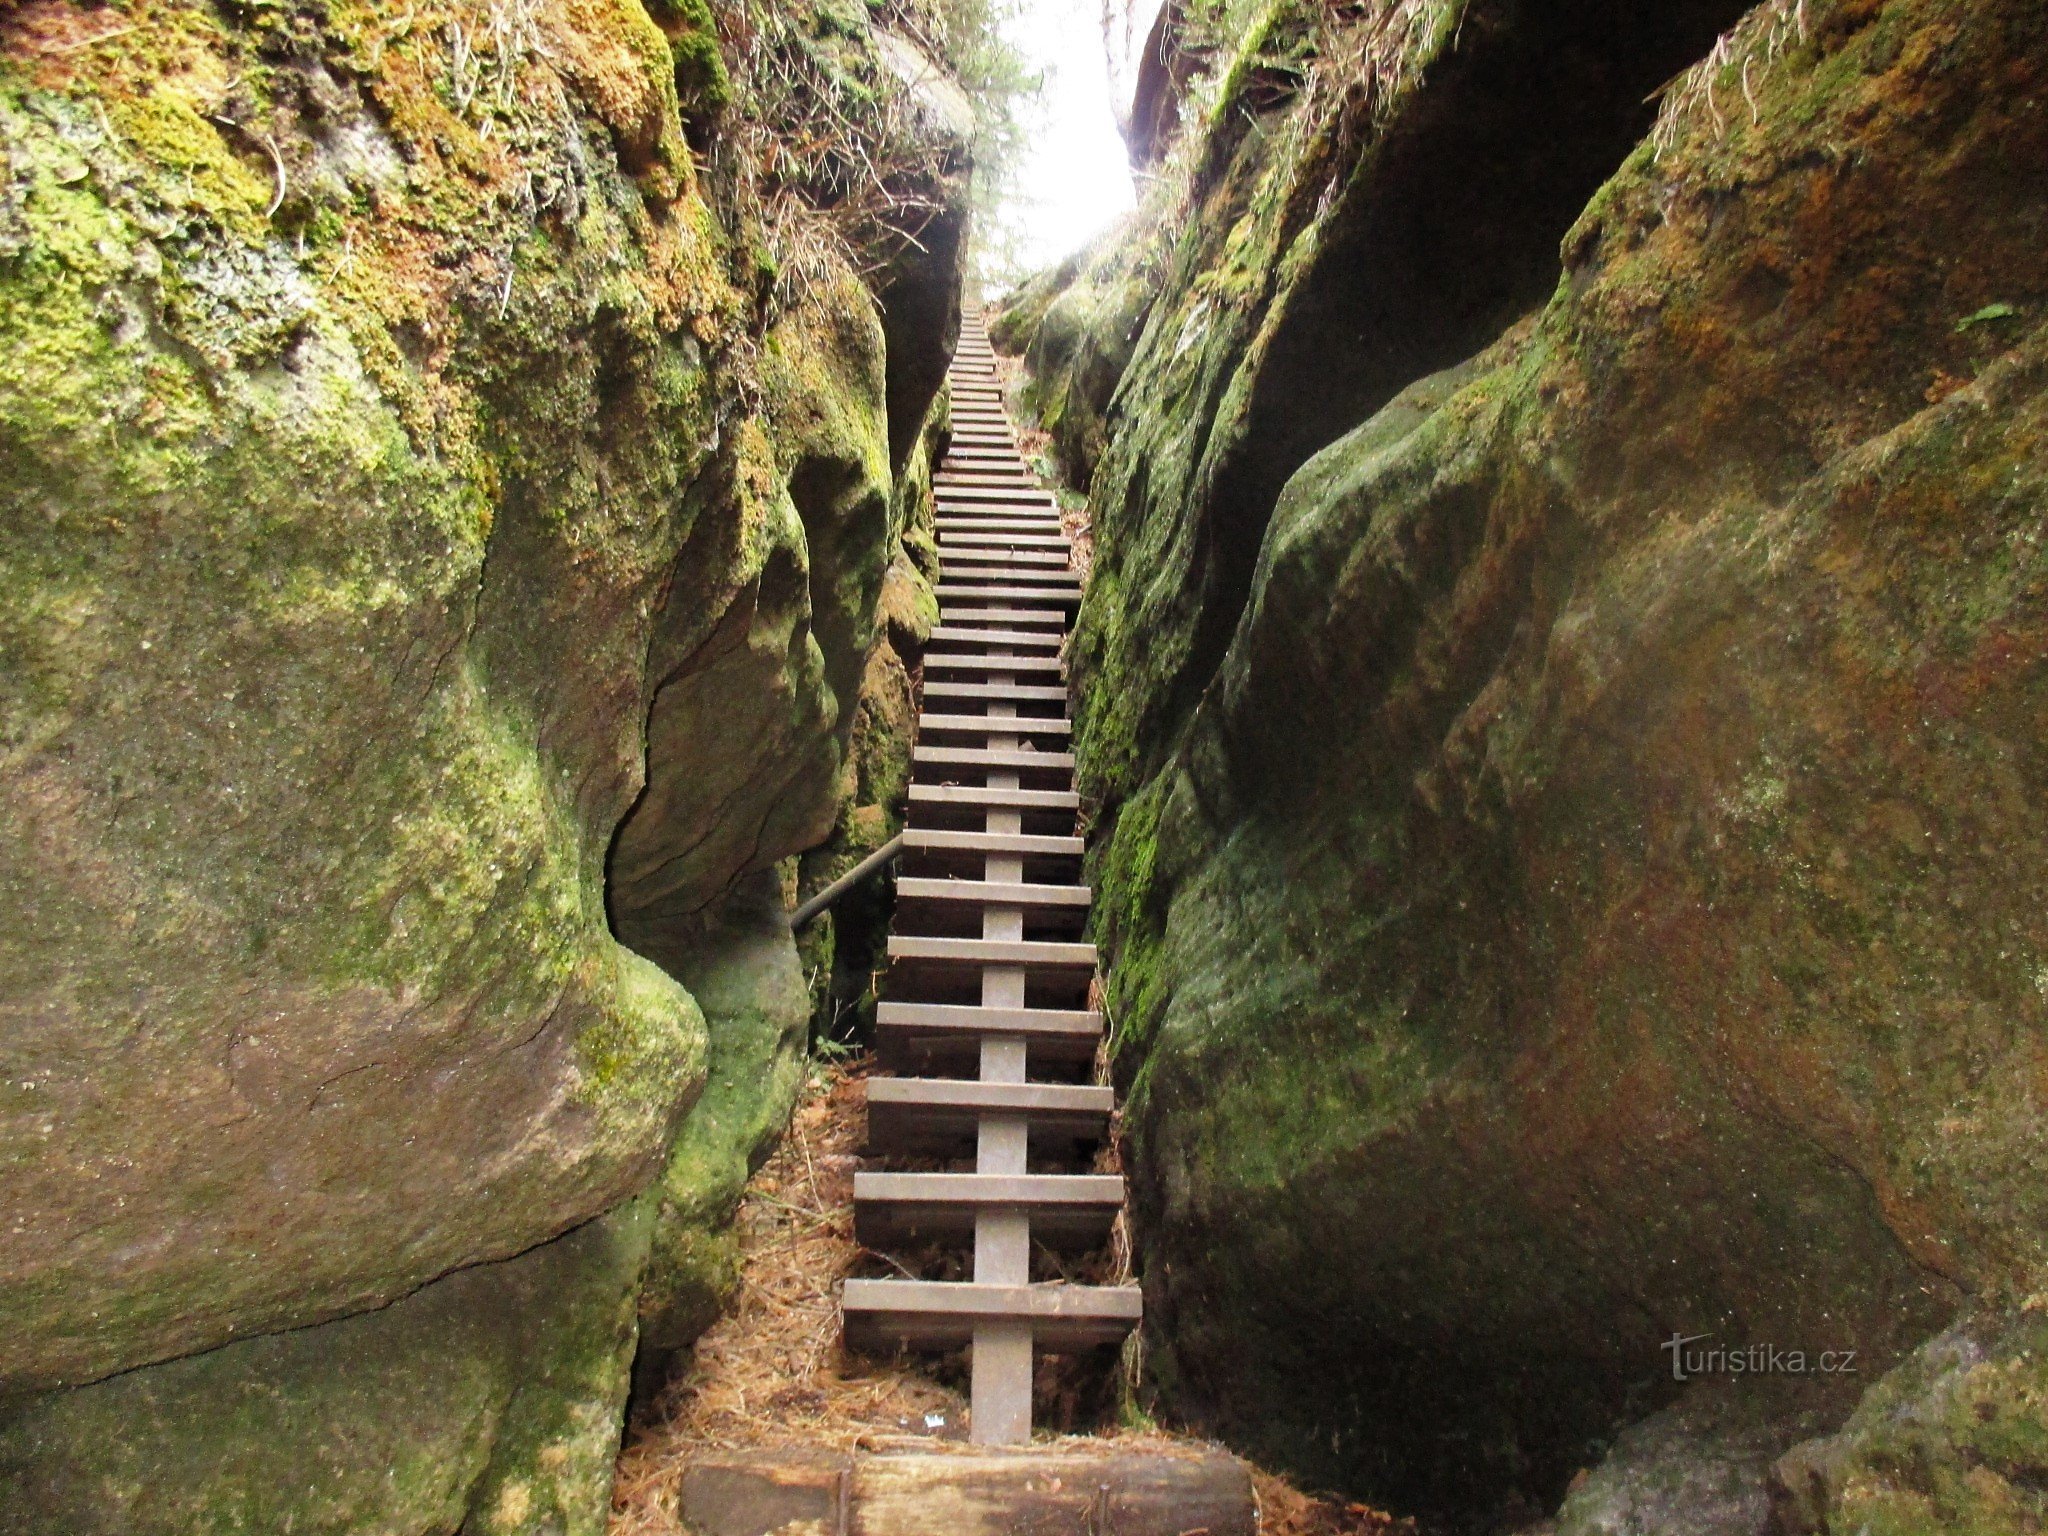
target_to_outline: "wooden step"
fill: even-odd
[[[966,508],[989,507],[1031,509],[1056,507],[1056,502],[1051,493],[1020,488],[934,487],[934,497],[938,512],[942,514]]]
[[[971,1343],[976,1325],[1002,1322],[1027,1323],[1039,1348],[1058,1353],[1120,1343],[1141,1321],[1142,1303],[1137,1286],[1098,1287],[1057,1284],[1003,1286],[893,1279],[850,1279],[843,1283],[842,1303],[847,1341],[854,1349],[889,1350],[904,1346],[923,1349],[957,1348]]]
[[[1064,614],[1060,610],[1020,609],[955,603],[942,610],[941,623],[947,625],[1002,627],[1017,627],[1038,626],[1064,637],[1066,622]]]
[[[1124,1180],[1116,1175],[861,1172],[854,1176],[855,1238],[865,1246],[880,1248],[973,1236],[976,1216],[987,1211],[1028,1215],[1033,1242],[1081,1252],[1105,1240],[1124,1200]]]
[[[967,517],[940,519],[936,525],[941,548],[946,548],[949,540],[964,535],[988,539],[1025,538],[1034,539],[1059,539],[1063,545],[1072,546],[1057,516],[1047,516],[1024,518]]]
[[[1045,811],[1078,811],[1079,795],[1074,790],[1050,790],[1001,787],[913,784],[909,789],[908,799],[913,816],[921,807],[972,807]]]
[[[1079,909],[1085,911],[1092,897],[1089,886],[903,876],[896,883],[896,899],[900,905],[922,902],[955,904],[962,908],[996,906],[1027,908]]]
[[[928,650],[921,659],[927,674],[934,671],[949,672],[970,671],[994,673],[1061,675],[1061,664],[1057,656],[994,656],[977,653]]]
[[[927,644],[1008,647],[1033,650],[1058,649],[1063,643],[1063,636],[1056,632],[992,629],[941,623],[933,628]]]
[[[1064,554],[1072,550],[1072,541],[1063,534],[1026,531],[991,530],[971,527],[957,530],[945,529],[938,532],[938,544],[941,554],[980,549],[1003,550],[1047,550]]]
[[[1114,1091],[1106,1086],[1059,1084],[984,1082],[975,1080],[874,1077],[867,1082],[867,1150],[874,1155],[949,1156],[972,1151],[982,1118],[988,1114],[1025,1119],[1031,1142],[1054,1155],[1068,1155],[1076,1144],[1098,1143],[1106,1134],[1114,1106]]]
[[[889,958],[973,966],[1006,965],[1040,968],[1078,969],[1093,973],[1097,965],[1096,947],[1091,943],[1079,943],[908,935],[892,935],[888,941]]]
[[[1059,556],[1007,556],[998,554],[982,559],[948,554],[941,559],[941,581],[955,584],[1016,582],[1034,585],[1065,584],[1081,585],[1084,577],[1069,568],[1065,559]]]
[[[1026,550],[1019,551],[942,549],[940,568],[941,579],[973,581],[1009,577],[1033,583],[1051,580],[1081,579],[1079,573],[1071,569],[1067,555],[1061,552]]]
[[[923,714],[918,721],[920,731],[984,736],[1001,734],[1037,738],[1071,736],[1071,721],[1057,717],[950,714]]]
[[[923,687],[926,700],[947,700],[1045,704],[1063,704],[1068,696],[1064,686],[1016,686],[999,683],[981,683],[928,680]]]
[[[975,831],[956,831],[910,827],[903,832],[905,852],[972,852],[1044,858],[1059,857],[1080,858],[1086,849],[1082,837]],[[1019,752],[1013,754],[998,751],[981,753],[987,757],[1013,756],[1044,759],[1067,754]]]
[[[680,1527],[699,1536],[761,1536],[765,1533],[810,1533],[814,1536],[1154,1536],[1257,1536],[1257,1505],[1248,1469],[1224,1451],[1188,1446],[1163,1450],[1127,1442],[1071,1441],[1053,1447],[974,1451],[959,1445],[935,1452],[928,1443],[871,1450],[872,1436],[858,1453],[808,1446],[760,1450],[696,1447],[674,1479]]]
[[[990,909],[1007,909],[1021,916],[1026,931],[1038,937],[1080,936],[1088,914],[1090,893],[1086,886],[1061,883],[1040,883],[904,875],[897,880],[895,931],[904,936],[931,937],[947,936],[970,937],[983,932]],[[1039,1006],[1052,1006],[1056,1000],[1037,998]],[[901,1001],[919,1000],[904,996]]]
[[[1055,1061],[1093,1062],[1102,1033],[1102,1015],[1087,1009],[989,1008],[974,1005],[881,1000],[876,1005],[877,1042],[895,1046],[916,1045],[928,1051],[945,1047],[964,1047],[970,1054],[978,1050],[979,1042],[989,1037],[1024,1039],[1033,1056]]]
[[[1043,570],[1066,571],[1070,563],[1070,549],[1062,542],[1049,545],[969,544],[948,540],[939,546],[940,570],[1015,569],[1031,573]],[[995,534],[996,539],[1020,537],[1016,535]],[[1036,535],[1031,537],[1054,539],[1053,535]]]
[[[1005,604],[1076,605],[1080,596],[1079,586],[1040,584],[1028,585],[997,585],[981,586],[970,583],[942,580],[934,589],[942,604],[948,599],[1000,602]]]
[[[1064,752],[918,745],[913,750],[913,766],[939,770],[952,769],[990,771],[1011,770],[1047,774],[1071,775],[1074,765],[1073,754]]]

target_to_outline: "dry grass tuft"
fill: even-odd
[[[1415,1524],[1362,1504],[1313,1497],[1300,1492],[1282,1478],[1254,1469],[1254,1484],[1259,1504],[1261,1536],[1414,1536]]]
[[[1687,124],[1703,114],[1711,120],[1716,142],[1726,133],[1730,113],[1745,113],[1754,127],[1760,114],[1757,92],[1764,72],[1795,45],[1806,42],[1810,34],[1807,0],[1766,0],[1716,41],[1707,55],[1660,90],[1661,106],[1651,137],[1656,157],[1661,160],[1674,146]],[[1733,80],[1722,78],[1733,71]]]

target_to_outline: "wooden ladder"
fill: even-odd
[[[1101,1015],[1087,1006],[1097,955],[1080,937],[1088,911],[1060,647],[1081,593],[1054,499],[1027,475],[1005,412],[980,316],[967,315],[951,372],[953,440],[935,478],[941,615],[928,647],[887,982],[877,1016],[877,1050],[884,1067],[919,1074],[869,1080],[868,1151],[876,1157],[975,1157],[973,1173],[860,1171],[855,1178],[856,1237],[869,1247],[972,1238],[973,1280],[849,1279],[842,1294],[843,1329],[852,1348],[972,1349],[971,1435],[976,1444],[1011,1445],[1030,1440],[1034,1351],[1069,1352],[1121,1342],[1141,1318],[1138,1287],[1031,1283],[1032,1244],[1085,1253],[1105,1241],[1125,1197],[1120,1176],[1032,1173],[1033,1156],[1079,1159],[1108,1133],[1113,1090],[1086,1082],[1101,1037]]]

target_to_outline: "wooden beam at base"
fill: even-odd
[[[853,1454],[799,1448],[706,1454],[685,1466],[680,1482],[678,1515],[697,1536],[1045,1536],[1257,1536],[1256,1504],[1247,1467],[1223,1451],[1191,1446],[1184,1450],[1061,1449],[886,1451]]]

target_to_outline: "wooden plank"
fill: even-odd
[[[942,579],[934,589],[942,604],[948,599],[998,601],[1006,604],[1025,603],[1070,604],[1078,602],[1080,591],[1078,585],[982,585]]]
[[[867,1082],[867,1104],[870,1112],[881,1105],[893,1109],[927,1109],[1106,1119],[1114,1108],[1114,1090],[1103,1085],[986,1082],[975,1080],[875,1077]]]
[[[927,713],[919,716],[918,725],[920,730],[983,735],[1004,734],[1019,736],[1069,736],[1073,723],[1063,718]]]
[[[858,1349],[914,1342],[922,1347],[957,1347],[970,1341],[975,1322],[987,1320],[1029,1320],[1040,1347],[1057,1352],[1120,1342],[1139,1322],[1143,1306],[1136,1286],[1105,1287],[1052,1284],[1021,1286],[993,1286],[968,1283],[878,1279],[850,1279],[843,1283],[842,1305],[848,1342]]]
[[[855,1173],[855,1202],[879,1205],[930,1207],[967,1212],[986,1206],[1053,1212],[1115,1213],[1123,1201],[1124,1181],[1116,1174],[998,1174],[935,1172],[883,1172],[862,1170]]]
[[[1071,772],[1075,762],[1071,753],[1017,749],[962,748],[917,745],[913,750],[913,763],[930,766],[993,769],[1011,768],[1044,771]]]
[[[856,1453],[805,1447],[703,1452],[685,1465],[679,1478],[677,1515],[696,1536],[1169,1536],[1256,1536],[1256,1509],[1248,1469],[1224,1452],[1205,1448],[1135,1451],[1107,1445],[997,1451],[938,1446]]]
[[[1056,632],[994,629],[967,625],[955,625],[942,622],[932,630],[927,643],[931,645],[965,644],[1006,647],[1023,647],[1035,649],[1056,649],[1063,644],[1064,636]]]
[[[678,1489],[679,1511],[689,1530],[699,1536],[769,1536],[792,1529],[837,1533],[845,1532],[850,1513],[854,1461],[847,1454],[821,1449],[789,1448],[776,1450],[720,1452],[716,1457],[694,1460],[684,1467]]]
[[[1071,551],[1073,543],[1063,535],[1022,531],[950,530],[939,530],[938,541],[941,553],[979,549],[1013,551],[1036,550],[1064,553]]]
[[[941,624],[948,625],[1011,627],[1040,626],[1064,636],[1066,621],[1064,615],[1056,610],[1036,610],[989,607],[967,604],[951,604],[942,609]]]
[[[1051,493],[1031,490],[1000,488],[934,487],[936,513],[949,513],[982,507],[1027,510],[1033,508],[1054,508],[1056,504]]]
[[[1022,1449],[971,1453],[876,1455],[859,1458],[853,1474],[852,1527],[845,1536],[1257,1536],[1257,1506],[1248,1469],[1225,1452],[1205,1450],[1183,1455],[1111,1450],[1071,1452]]]
[[[981,683],[932,680],[925,683],[923,692],[926,700],[973,700],[1024,703],[1063,703],[1068,696],[1064,686],[1023,686],[1006,683]]]
[[[1029,1217],[1031,1241],[1064,1252],[1086,1252],[1106,1240],[1124,1199],[1123,1179],[1114,1175],[858,1172],[854,1175],[855,1238],[866,1246],[880,1248],[924,1242],[971,1240],[979,1213],[1007,1212]]]
[[[923,901],[1022,907],[1087,907],[1091,899],[1090,887],[1055,884],[918,877],[899,877],[895,894],[899,903]]]
[[[910,1031],[943,1031],[980,1036],[991,1034],[1012,1034],[1029,1039],[1094,1041],[1101,1034],[1102,1018],[1098,1011],[1077,1009],[991,1008],[960,1004],[913,1003],[884,1000],[876,1003],[877,1026]]]
[[[1001,853],[1045,857],[1080,857],[1085,851],[1085,842],[1080,836],[1046,836],[1015,833],[951,831],[909,827],[903,833],[905,853],[920,851],[943,851]],[[1039,753],[1020,756],[1048,757],[1055,754]]]
[[[1013,570],[1023,571],[1035,579],[1040,571],[1066,572],[1069,567],[1069,554],[1067,550],[1024,547],[942,545],[940,555],[941,571],[965,573],[984,570],[1006,571]]]
[[[1114,1106],[1112,1089],[1087,1085],[989,1082],[944,1078],[875,1077],[868,1080],[866,1148],[872,1155],[959,1156],[974,1152],[988,1114],[1024,1122],[1027,1144],[1046,1155],[1071,1156],[1077,1147],[1100,1142],[1106,1135]]]
[[[1005,656],[974,653],[927,650],[921,660],[926,671],[1031,674],[1057,676],[1061,675],[1061,665],[1057,656]]]
[[[909,801],[913,809],[922,806],[951,807],[962,806],[1046,810],[1078,810],[1080,796],[1074,791],[975,786],[941,786],[914,784],[909,788]]]
[[[1097,964],[1096,947],[1091,943],[972,938],[919,935],[891,935],[887,941],[888,954],[894,959],[948,961],[966,964],[1009,964],[1094,970]]]

